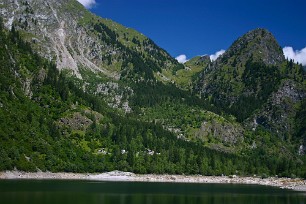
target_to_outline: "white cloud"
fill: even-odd
[[[286,58],[294,60],[294,62],[296,62],[301,63],[304,67],[306,64],[306,47],[300,50],[296,50],[294,51],[292,47],[284,47],[283,50],[284,54]]]
[[[178,56],[175,58],[179,63],[184,63],[188,61],[187,58],[187,56],[183,54]]]
[[[216,52],[215,54],[211,55],[210,56],[211,61],[214,61],[221,55],[226,51],[222,49],[222,50]]]
[[[94,0],[78,0],[82,5],[89,9],[90,8],[92,8],[96,3],[96,1]]]

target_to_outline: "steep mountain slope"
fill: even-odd
[[[72,74],[70,81],[93,95],[101,97],[109,107],[118,108],[122,112],[137,115],[145,115],[144,120],[149,121],[154,119],[160,120],[166,129],[179,130],[178,135],[183,134],[184,138],[194,139],[195,137],[207,140],[208,133],[216,136],[220,142],[225,138],[233,137],[233,134],[222,136],[221,131],[217,134],[212,132],[211,128],[199,131],[202,123],[215,114],[206,113],[205,110],[214,111],[210,104],[205,102],[195,102],[199,100],[188,92],[180,90],[176,86],[189,90],[192,85],[192,77],[202,70],[201,65],[210,63],[206,57],[189,61],[190,68],[184,69],[184,65],[180,64],[152,41],[134,30],[125,27],[110,20],[103,19],[94,15],[89,12],[75,0],[65,0],[29,1],[19,0],[13,1],[5,0],[1,9],[6,27],[10,29],[19,30],[23,38],[30,42],[33,48],[42,56],[55,62],[59,70],[64,70],[67,75]],[[160,107],[166,107],[162,104],[173,107],[177,110],[184,108],[179,116],[164,114]],[[191,116],[195,110],[203,113],[198,117],[188,117],[188,122],[183,120],[185,111]],[[219,119],[213,123],[220,123]],[[228,126],[233,126],[229,121]],[[185,128],[181,128],[183,123]],[[174,120],[170,117],[177,118]]]
[[[289,61],[285,60],[282,50],[271,33],[263,29],[257,29],[247,33],[233,43],[231,47],[221,56],[214,62],[208,65],[200,75],[195,88],[203,98],[207,98],[220,108],[236,117],[238,121],[243,122],[246,130],[251,130],[256,132],[258,128],[275,135],[282,140],[294,144],[296,153],[300,147],[304,148],[305,144],[305,135],[302,130],[305,130],[305,119],[301,118],[300,112],[304,112],[304,106],[306,93],[305,74],[301,65],[296,64],[291,60]]]
[[[163,129],[162,125],[140,121],[135,118],[122,116],[116,109],[108,108],[104,102],[98,97],[86,93],[66,80],[64,75],[59,73],[55,65],[40,57],[31,49],[30,45],[22,40],[18,32],[14,31],[8,32],[4,30],[0,19],[0,49],[0,165],[0,170],[11,170],[15,168],[26,171],[49,170],[53,171],[96,172],[107,171],[117,169],[142,173],[197,173],[201,171],[195,159],[210,161],[210,155],[214,154],[215,158],[222,158],[226,155],[203,148],[199,145],[181,140],[177,140],[174,134]],[[202,173],[211,174],[215,172],[215,168],[209,168],[207,164],[201,168]],[[223,171],[223,167],[217,171]],[[28,78],[32,79],[29,84]]]
[[[242,121],[250,116],[257,109],[261,107],[266,102],[273,92],[277,90],[283,79],[292,78],[300,83],[303,81],[303,72],[300,66],[286,62],[281,48],[271,33],[263,29],[257,29],[249,32],[240,38],[221,56],[217,60],[211,64],[202,72],[196,87],[201,96],[208,97],[216,105],[226,110],[230,113],[236,116],[239,121]]]
[[[141,34],[131,29],[126,28],[110,20],[103,19],[92,14],[88,11],[79,3],[75,0],[39,0],[35,1],[17,0],[5,0],[1,2],[0,12],[4,19],[6,27],[21,30],[23,35],[28,41],[36,44],[37,50],[44,57],[55,61],[58,69],[70,69],[76,77],[82,78],[80,69],[84,68],[96,72],[101,72],[107,76],[118,79],[120,78],[153,79],[153,72],[158,72],[164,69],[172,69],[180,66],[176,60],[171,57],[168,53],[160,48],[152,41]]]
[[[80,80],[75,80],[79,86],[90,93],[102,96],[109,106],[118,108],[126,112],[131,112],[130,102],[133,91],[131,86],[136,83],[146,83],[149,81],[153,83],[158,80],[169,83],[158,76],[162,76],[161,72],[182,69],[183,65],[180,64],[165,51],[157,46],[153,41],[136,31],[125,27],[112,21],[94,15],[84,8],[80,3],[75,0],[39,0],[35,1],[17,0],[6,0],[1,3],[0,12],[3,17],[4,23],[7,28],[20,31],[22,38],[31,43],[32,48],[42,56],[56,63],[58,70],[64,70],[68,75],[75,76]]]
[[[81,87],[77,87],[66,79],[64,74],[57,70],[55,64],[42,58],[31,49],[30,45],[21,39],[19,33],[13,30],[9,32],[4,30],[0,20],[0,50],[0,170],[10,170],[15,169],[27,171],[41,171],[92,172],[99,172],[115,170],[131,171],[141,173],[201,174],[206,175],[237,174],[237,172],[242,175],[253,173],[260,174],[264,173],[271,174],[277,173],[303,175],[300,167],[294,162],[286,167],[282,161],[288,161],[287,156],[281,161],[277,161],[267,155],[257,157],[224,153],[206,148],[202,143],[189,142],[176,137],[172,132],[166,130],[157,122],[145,122],[135,117],[121,115],[118,110],[109,108],[100,98],[83,91]],[[275,165],[270,170],[267,166],[271,164]],[[279,172],[277,168],[283,169]],[[29,78],[33,79],[28,83]]]
[[[298,65],[285,61],[277,43],[271,34],[263,29],[250,32],[233,44],[231,49],[215,62],[211,62],[208,56],[194,58],[185,64],[185,68],[145,36],[112,21],[100,18],[90,13],[74,0],[39,0],[35,1],[5,0],[0,4],[0,12],[4,19],[4,25],[0,22],[0,58],[1,84],[0,95],[0,169],[42,170],[83,172],[90,171],[106,171],[116,169],[141,173],[176,173],[213,175],[230,174],[265,174],[290,176],[294,175],[305,176],[305,157],[298,155],[296,150],[302,139],[305,118],[302,113],[305,109],[304,81]],[[275,132],[287,130],[283,124],[292,126],[288,132],[290,140],[281,139]],[[201,98],[189,90],[199,75],[197,90],[201,91]],[[285,107],[287,118],[282,117],[284,113],[269,112],[270,106],[276,107],[281,110]],[[274,123],[275,119],[281,119],[281,124]],[[235,115],[243,124],[238,122],[231,114]],[[235,59],[238,66],[234,66]]]
[[[278,134],[281,138],[285,140],[289,140],[294,139],[291,137],[298,136],[295,134],[301,134],[296,132],[298,123],[297,125],[296,117],[299,112],[303,111],[302,104],[305,99],[306,95],[306,89],[300,84],[293,80],[283,80],[280,85],[278,89],[273,93],[271,95],[261,109],[260,109],[249,119],[249,123],[251,123],[254,129],[259,125],[260,125],[273,132]],[[298,135],[299,137],[303,138],[303,135]]]

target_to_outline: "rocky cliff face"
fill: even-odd
[[[27,35],[27,39],[36,44],[40,54],[51,60],[55,58],[57,66],[60,70],[68,67],[76,76],[81,77],[78,67],[78,65],[83,65],[88,66],[89,63],[85,63],[88,56],[84,56],[83,50],[77,48],[85,45],[84,38],[89,41],[92,40],[88,35],[86,37],[86,31],[77,25],[79,20],[84,14],[86,12],[78,9],[77,15],[66,12],[60,12],[63,11],[68,10],[68,5],[69,1],[64,0],[58,1],[31,1],[9,0],[4,0],[2,4],[7,5],[1,8],[1,13],[4,18],[6,27],[10,29],[13,27],[16,29],[24,31],[24,35]],[[76,41],[79,41],[79,47],[75,47]],[[100,68],[94,67],[98,70]],[[74,6],[78,6],[76,3]]]
[[[248,120],[248,124],[251,124],[252,129],[254,130],[260,125],[273,132],[283,139],[293,139],[291,138],[295,133],[296,123],[295,119],[297,114],[300,110],[300,106],[303,99],[305,99],[306,95],[305,89],[302,88],[300,84],[292,80],[284,80],[280,86],[277,91],[272,94],[265,105]]]
[[[10,29],[13,28],[22,31],[24,37],[33,44],[36,49],[43,57],[56,61],[58,69],[68,69],[79,78],[81,78],[81,69],[85,68],[95,72],[101,72],[105,75],[112,78],[119,79],[122,72],[130,72],[130,69],[139,69],[140,66],[146,66],[147,69],[155,69],[151,67],[158,66],[165,69],[169,69],[179,64],[163,50],[158,47],[149,39],[131,29],[126,28],[109,20],[103,19],[92,14],[75,0],[3,0],[0,4],[0,14],[4,17],[5,26]],[[133,55],[137,55],[143,63],[138,65],[132,61],[128,62],[124,61]],[[152,59],[148,62],[148,58]]]
[[[215,140],[224,144],[229,145],[237,145],[237,144],[242,142],[243,140],[243,129],[241,126],[233,124],[227,121],[219,122],[221,121],[212,120],[210,121],[204,121],[202,124],[200,129],[196,132],[195,137],[200,139],[206,142],[212,143],[216,143],[218,142],[213,142],[210,140]]]

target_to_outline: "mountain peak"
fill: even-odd
[[[213,98],[215,104],[230,111],[237,116],[240,121],[250,116],[252,112],[266,102],[267,98],[279,85],[280,71],[281,66],[286,61],[282,50],[272,33],[265,29],[260,28],[248,32],[236,40],[227,51],[209,66],[209,69],[204,70],[200,78],[197,88],[200,87],[200,93],[205,97],[209,97]]]
[[[284,61],[285,59],[282,49],[271,32],[266,29],[261,28],[257,28],[248,32],[241,37],[237,39],[225,53],[220,57],[219,61],[223,61],[234,56],[237,56],[237,60],[244,63],[248,60],[247,59],[251,58],[255,61],[259,62],[260,61],[268,65],[278,65]]]

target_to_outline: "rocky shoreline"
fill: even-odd
[[[280,188],[306,192],[306,180],[300,179],[283,178],[271,177],[263,179],[259,177],[239,177],[234,175],[232,176],[208,176],[194,175],[190,176],[182,175],[163,175],[147,174],[141,175],[128,172],[114,171],[105,173],[97,174],[66,173],[39,172],[31,173],[32,172],[12,171],[7,171],[3,172],[0,172],[0,179],[36,179],[41,180],[45,179],[72,180],[82,180],[105,181],[112,181],[147,182],[157,182],[198,183],[212,183],[247,184],[262,185],[278,187]]]

